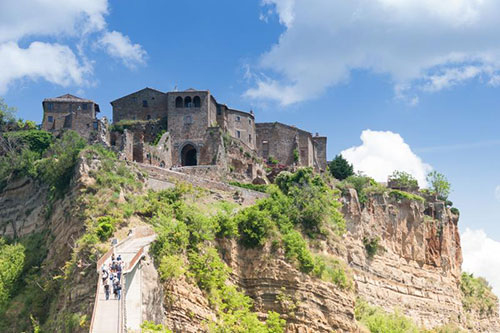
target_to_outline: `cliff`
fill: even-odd
[[[345,285],[304,270],[290,255],[290,248],[278,234],[284,232],[275,220],[270,226],[271,231],[262,246],[248,247],[235,237],[215,237],[187,246],[196,247],[201,256],[208,247],[216,249],[222,265],[231,271],[223,285],[235,286],[252,300],[251,312],[263,322],[270,317],[270,310],[278,313],[285,322],[286,332],[363,332],[363,328],[355,319],[356,298],[361,298],[390,312],[398,309],[422,327],[431,328],[452,322],[469,331],[482,332],[500,332],[498,312],[483,314],[464,310],[460,282],[462,257],[458,229],[458,215],[452,213],[443,202],[402,197],[387,191],[369,194],[361,204],[355,189],[347,189],[340,199],[347,229],[340,237],[331,231],[317,234],[307,242],[313,256],[326,256],[345,269]],[[222,209],[217,204],[222,201],[232,204],[236,212],[254,206],[257,199],[265,197],[263,194],[152,167],[137,169],[135,165],[112,160],[105,163],[101,154],[87,153],[79,159],[69,188],[64,196],[54,201],[49,200],[46,186],[31,180],[23,179],[9,185],[0,196],[0,231],[3,236],[18,238],[35,233],[46,233],[45,240],[49,250],[42,263],[38,278],[42,283],[44,299],[45,313],[35,312],[35,316],[48,331],[86,332],[92,314],[97,276],[95,262],[109,247],[109,242],[93,240],[91,245],[84,243],[94,230],[91,226],[101,216],[108,215],[117,220],[113,237],[123,239],[130,229],[153,222],[155,216],[149,209],[167,209],[168,205],[155,205],[153,196],[145,191],[170,189],[182,183],[192,183],[195,187],[194,192],[188,192],[183,200],[189,204],[187,211],[194,210],[211,217]],[[143,319],[161,323],[176,332],[197,332],[207,330],[207,322],[216,320],[220,314],[211,293],[204,288],[196,270],[167,279],[153,250],[143,261]],[[22,287],[3,318],[9,321],[8,333],[26,330],[30,318],[16,310],[24,292]],[[190,250],[181,255],[184,264],[192,260]],[[199,232],[212,233],[202,224]]]

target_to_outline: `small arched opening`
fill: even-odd
[[[196,166],[197,164],[197,153],[196,149],[193,145],[189,144],[187,144],[182,148],[181,153],[181,162],[182,166]]]
[[[193,103],[195,108],[200,108],[201,106],[201,98],[199,96],[195,96],[193,99]]]
[[[178,96],[175,101],[175,107],[178,108],[182,108],[183,106],[183,101],[182,97]]]
[[[186,96],[188,97],[185,97],[184,102],[184,107],[188,108],[192,107],[192,100],[190,96]]]

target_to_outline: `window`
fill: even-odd
[[[143,100],[142,103],[143,107],[148,107],[148,103],[147,100]]]
[[[239,122],[240,122],[241,119],[240,116],[236,116],[236,121]]]
[[[250,133],[248,136],[248,140],[250,144],[252,141],[252,137]]]
[[[192,117],[189,115],[188,115],[184,117],[184,124],[187,125],[192,124]]]
[[[201,100],[199,96],[195,96],[193,99],[193,103],[195,108],[197,108],[201,107]]]
[[[237,138],[241,138],[241,132],[237,130],[236,132]]]
[[[193,107],[192,106],[192,101],[191,97],[187,96],[184,100],[184,107],[189,108]]]
[[[151,115],[148,114],[147,116],[147,120],[150,120],[151,119]]]
[[[88,108],[88,104],[82,104],[82,106],[83,110],[87,110]]]
[[[51,123],[53,122],[53,116],[48,116],[47,121]]]
[[[250,126],[251,124],[251,119],[248,119],[248,122]]]
[[[47,103],[47,108],[49,111],[53,110],[53,103]]]
[[[183,101],[182,97],[178,96],[175,101],[175,107],[178,108],[182,108],[183,106]]]
[[[93,126],[94,130],[97,130],[98,128],[98,122],[93,122]]]

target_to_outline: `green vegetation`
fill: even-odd
[[[387,189],[380,185],[373,179],[360,173],[356,175],[351,175],[341,182],[337,184],[337,188],[339,188],[344,194],[348,188],[354,188],[357,192],[359,203],[364,204],[368,199],[368,194],[374,192],[378,192],[383,193]]]
[[[372,333],[417,333],[421,332],[418,326],[411,320],[398,312],[390,313],[385,312],[382,308],[372,306],[362,300],[358,299],[356,302],[355,314],[355,318],[361,323]]]
[[[116,131],[122,133],[123,133],[125,129],[128,129],[135,126],[139,124],[146,124],[152,121],[144,120],[121,120],[112,124],[110,127],[110,131]]]
[[[154,322],[150,321],[146,321],[141,324],[140,329],[141,327],[141,333],[171,333],[172,331],[167,328],[166,328],[161,324],[155,324]]]
[[[443,174],[439,173],[436,171],[431,171],[427,176],[427,181],[431,186],[431,191],[443,200],[447,199],[451,191],[451,186],[447,179]]]
[[[471,274],[464,272],[461,276],[460,288],[462,293],[462,303],[466,311],[473,312],[477,312],[482,316],[489,316],[494,314],[498,303],[498,299],[492,291],[492,289],[484,278],[480,277],[476,278]]]
[[[389,193],[390,196],[395,198],[396,199],[401,201],[404,200],[416,201],[421,202],[426,202],[424,198],[416,194],[411,193],[399,190],[391,190]]]
[[[294,149],[293,152],[293,158],[295,163],[298,163],[299,162],[300,154],[299,156],[299,151],[296,149]]]
[[[279,162],[275,157],[271,156],[269,156],[267,160],[267,164],[273,165],[277,165]]]
[[[378,237],[364,237],[363,240],[363,244],[367,253],[369,259],[372,259],[379,250],[379,247],[380,237],[376,236]]]
[[[16,142],[16,144],[20,145],[38,154],[39,159],[49,147],[53,140],[52,134],[46,131],[31,129],[33,130],[17,131],[12,131],[3,133],[3,137],[8,140]]]
[[[402,171],[394,171],[392,175],[389,176],[389,181],[395,182],[400,188],[410,188],[408,189],[417,188],[418,186],[418,181],[410,174],[406,172]]]
[[[456,215],[460,215],[460,212],[458,208],[454,207],[453,207],[450,209],[451,213],[452,213]]]
[[[353,166],[345,159],[344,159],[342,155],[338,155],[330,162],[329,167],[329,169],[332,176],[339,180],[343,180],[348,178],[349,177],[354,175]]]
[[[160,140],[164,133],[165,135],[166,131],[167,130],[161,130],[156,136],[152,143],[153,146],[157,146]]]
[[[230,181],[229,184],[235,186],[252,190],[265,193],[267,191],[268,187],[268,185],[263,184],[259,184],[243,183],[235,181]]]
[[[0,311],[4,310],[11,295],[14,285],[22,272],[25,258],[24,247],[20,244],[8,245],[3,238],[0,238]]]
[[[3,125],[10,123],[12,123],[16,121],[15,116],[17,109],[13,107],[9,107],[5,102],[3,98],[0,98],[0,130]]]

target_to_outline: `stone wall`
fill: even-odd
[[[146,88],[111,102],[113,109],[113,122],[116,123],[125,120],[151,120],[163,118],[166,118],[167,114],[166,102],[167,94],[150,88]]]
[[[326,171],[327,167],[327,137],[321,136],[315,136],[311,139],[313,139],[314,147],[316,158],[317,164],[318,162],[319,167],[322,171]]]
[[[172,166],[172,150],[170,134],[168,133],[164,133],[156,145],[144,144],[143,149],[143,163],[161,167],[164,168],[168,168]]]
[[[95,103],[88,101],[81,102],[75,101],[68,102],[58,101],[44,101],[43,104],[44,114],[42,122],[42,129],[53,132],[57,135],[63,130],[71,129],[75,131],[83,137],[88,139],[93,131],[97,129],[96,110]],[[50,118],[53,121],[49,121]]]

